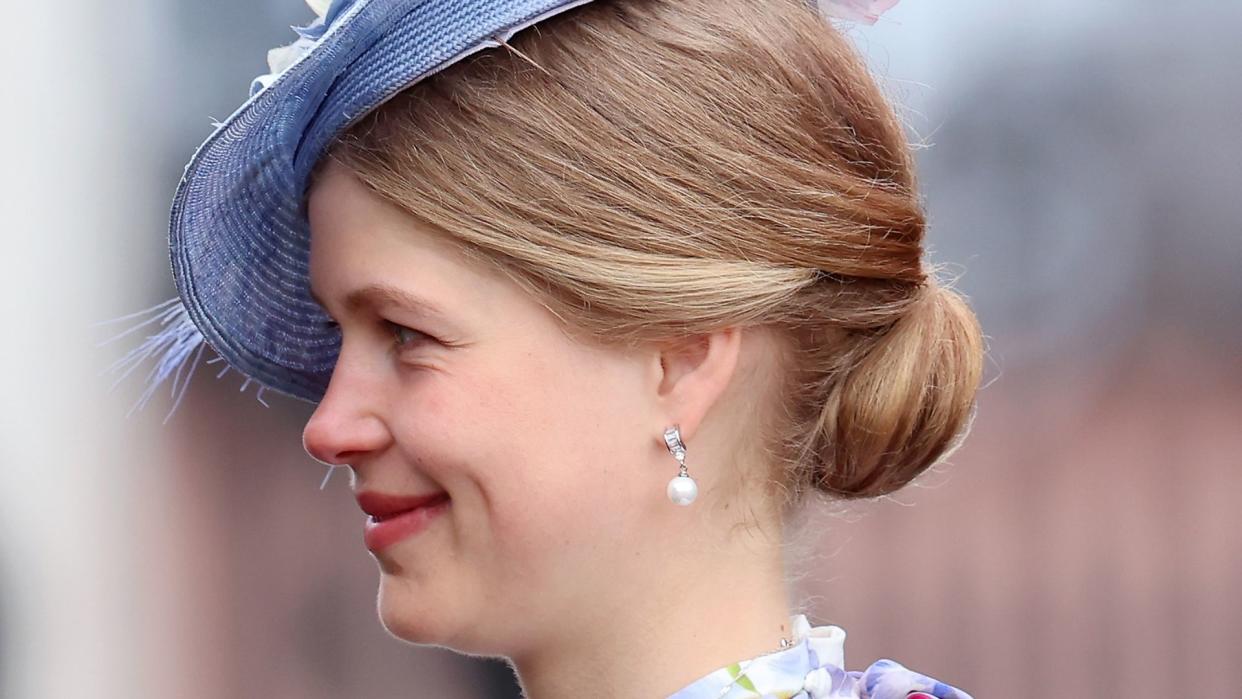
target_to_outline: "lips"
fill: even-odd
[[[426,529],[437,516],[448,508],[450,501],[448,494],[443,492],[414,496],[402,496],[380,493],[369,492],[359,494],[357,498],[362,509],[371,515],[364,524],[364,543],[368,549],[377,552]]]

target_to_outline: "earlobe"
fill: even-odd
[[[668,425],[679,424],[682,438],[688,442],[694,437],[707,413],[725,391],[734,376],[740,353],[742,328],[733,326],[712,333],[690,336],[668,345],[660,353],[659,359],[662,375],[659,384],[659,396]]]

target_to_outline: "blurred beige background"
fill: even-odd
[[[990,344],[988,375],[971,435],[949,463],[894,498],[819,517],[822,542],[797,590],[815,622],[846,627],[851,670],[887,656],[986,698],[1236,696],[1242,681],[1242,435],[1242,52],[1235,38],[1242,7],[1210,2],[993,3],[904,0],[875,26],[851,29],[918,139],[934,260],[948,264],[981,316]],[[320,491],[324,471],[300,450],[300,429],[311,407],[267,393],[265,408],[237,377],[201,367],[185,400],[166,425],[167,393],[127,419],[142,386],[138,375],[110,390],[105,368],[131,345],[96,346],[115,329],[94,325],[172,296],[165,244],[166,214],[177,179],[195,147],[245,99],[250,78],[265,71],[265,51],[296,38],[288,27],[312,18],[302,0],[139,0],[121,6],[67,0],[8,8],[9,29],[0,49],[8,100],[0,202],[3,242],[0,438],[0,696],[18,699],[182,697],[514,697],[505,666],[399,643],[384,634],[374,614],[376,570],[360,539],[361,516],[339,471]]]

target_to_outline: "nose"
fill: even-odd
[[[324,395],[304,427],[303,444],[308,454],[318,461],[333,465],[353,464],[372,454],[385,448],[391,441],[391,436],[378,408],[381,394],[373,379],[368,378],[363,372],[346,365],[343,353],[339,358]]]

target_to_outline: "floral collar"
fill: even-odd
[[[804,613],[791,616],[794,644],[789,648],[735,663],[709,673],[673,694],[667,699],[972,699],[967,693],[910,670],[891,660],[878,660],[862,672],[843,670],[845,630],[833,625],[812,627]]]

